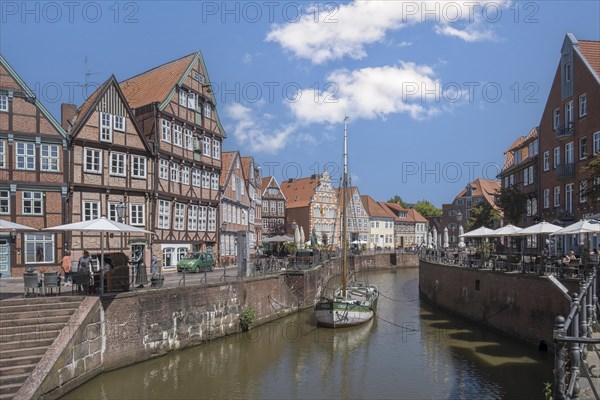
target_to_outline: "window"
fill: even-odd
[[[585,180],[581,180],[579,186],[579,193],[580,203],[586,203],[587,201],[586,193],[587,187],[587,181]]]
[[[43,193],[41,192],[24,191],[22,194],[22,213],[28,215],[42,215],[43,207]]]
[[[216,231],[216,219],[217,209],[215,208],[209,208],[208,211],[208,232],[212,232]]]
[[[207,207],[203,206],[199,206],[199,215],[198,230],[201,231],[206,231],[207,223]]]
[[[170,223],[170,202],[163,200],[159,200],[158,211],[158,228],[165,229],[169,229]]]
[[[107,142],[112,142],[112,128],[113,130],[112,121],[112,115],[107,113],[101,112],[100,115],[100,141]]]
[[[145,205],[142,203],[130,203],[129,208],[130,215],[129,216],[129,221],[130,225],[137,226],[145,226]]]
[[[574,163],[574,147],[573,142],[570,142],[565,144],[565,164],[569,165]]]
[[[117,207],[121,203],[117,202],[109,202],[108,205],[108,219],[112,221],[120,222],[124,221],[120,221],[118,216]]]
[[[560,147],[556,147],[555,149],[554,147],[554,162],[553,167],[555,168],[560,165]]]
[[[210,119],[212,114],[212,108],[210,104],[209,103],[205,103],[204,106],[204,117]]]
[[[554,187],[554,206],[556,207],[560,206],[560,187]]]
[[[186,149],[193,150],[193,135],[191,130],[189,129],[185,129],[184,138],[184,146]]]
[[[547,150],[543,155],[543,169],[544,171],[548,171],[549,169],[549,153]]]
[[[0,111],[7,112],[8,112],[8,96],[4,95],[0,95]]]
[[[174,220],[174,229],[177,230],[184,230],[185,228],[184,220],[185,214],[185,205],[180,203],[175,203]]]
[[[124,153],[110,152],[110,175],[117,176],[126,176],[125,170],[126,156]]]
[[[262,207],[263,213],[268,213],[269,211],[269,201],[264,200],[262,204]]]
[[[0,169],[2,169],[6,168],[6,145],[4,141],[0,140]]]
[[[196,205],[190,205],[188,208],[188,230],[191,231],[196,231],[197,229],[198,215],[198,206]]]
[[[173,162],[171,164],[170,172],[171,171],[170,175],[170,179],[171,181],[176,183],[179,182],[179,165]]]
[[[201,174],[199,169],[195,168],[193,168],[192,171],[192,185],[196,187],[201,187]]]
[[[550,194],[550,190],[548,189],[544,189],[543,198],[544,204],[544,208],[549,208],[550,206],[550,197],[549,199]]]
[[[40,161],[41,165],[40,167],[41,171],[55,172],[59,171],[59,145],[52,145],[42,144],[40,147]]]
[[[10,214],[10,192],[7,190],[0,190],[0,214]]]
[[[54,248],[55,250],[54,234],[24,234],[24,240],[25,264],[54,263]]]
[[[565,127],[568,128],[572,126],[573,120],[573,101],[569,101],[569,102],[565,104]]]
[[[101,150],[88,148],[85,148],[84,153],[84,171],[92,173],[101,173],[102,165],[102,154]]]
[[[182,128],[180,125],[174,124],[173,127],[173,144],[177,146],[182,146]]]
[[[211,189],[216,190],[220,189],[219,188],[219,175],[216,173],[212,173],[211,176]]]
[[[579,159],[582,160],[587,158],[587,137],[581,137],[579,141]]]
[[[573,211],[573,198],[574,186],[571,182],[570,184],[565,185],[565,211],[570,215]]]
[[[184,184],[189,184],[190,170],[188,166],[182,166],[181,169],[181,182]]]
[[[100,201],[82,201],[82,221],[87,221],[96,219],[100,217]]]
[[[513,155],[515,164],[517,165],[521,163],[521,150],[518,150],[513,153]],[[471,196],[470,192],[468,190],[467,195],[467,196]]]
[[[583,117],[583,116],[587,115],[587,95],[585,94],[583,94],[579,96],[579,117]]]
[[[529,153],[528,157],[530,158],[538,154],[539,148],[539,144],[538,140],[534,140],[533,142],[529,144],[528,149],[529,149]]]
[[[114,122],[114,129],[120,131],[125,131],[125,117],[117,115],[115,115],[113,116]]]
[[[564,81],[566,82],[570,82],[571,80],[571,65],[570,63],[566,63],[564,67]]]
[[[208,189],[210,189],[210,173],[206,171],[202,171],[202,187]]]
[[[197,99],[197,97],[195,93],[190,92],[188,95],[187,103],[187,107],[191,109],[196,109]]]
[[[560,124],[560,110],[561,109],[557,108],[553,110],[553,129],[556,130],[559,128]]]
[[[179,104],[183,106],[186,106],[187,104],[187,93],[185,90],[181,89],[179,91]]]
[[[146,157],[143,156],[133,155],[131,157],[131,176],[134,178],[146,178]]]
[[[220,159],[220,143],[217,139],[213,139],[213,158],[218,159]]]
[[[162,132],[161,137],[163,142],[171,143],[171,122],[168,121],[163,119],[162,122]]]
[[[16,142],[16,169],[23,170],[35,170],[35,159],[36,155],[35,148],[35,143]]]
[[[159,170],[159,178],[162,179],[168,180],[169,177],[168,172],[169,161],[165,159],[160,159]]]
[[[205,136],[204,138],[203,136],[203,155],[210,157],[211,155],[211,151],[210,144],[211,140],[210,138]]]
[[[593,134],[593,140],[594,154],[596,154],[600,153],[600,131]]]
[[[280,215],[284,213],[284,202],[278,202],[277,205],[277,211],[279,215],[280,213]]]

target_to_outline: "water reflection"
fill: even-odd
[[[340,398],[344,399],[505,398],[543,398],[543,382],[551,380],[552,359],[532,349],[517,344],[419,303],[417,269],[393,272],[376,273],[370,276],[372,282],[378,285],[382,294],[379,301],[377,318],[362,326],[338,330],[317,328],[312,309],[299,313],[239,335],[226,338],[130,367],[106,373],[66,396],[71,399],[108,399],[137,398],[160,399],[305,399]]]

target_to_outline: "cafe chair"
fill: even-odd
[[[56,272],[46,272],[43,276],[43,283],[42,287],[44,296],[49,292],[53,295],[55,287],[57,290],[57,295],[60,295],[60,289],[61,291],[60,282],[60,275]]]
[[[37,296],[40,292],[40,286],[37,273],[26,273],[23,275],[24,281],[24,298],[30,293]]]

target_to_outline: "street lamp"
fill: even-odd
[[[465,244],[461,235],[461,229],[462,225],[461,223],[463,216],[463,215],[459,210],[456,215],[459,227],[458,229],[459,237],[459,241],[458,245],[459,249],[461,249],[465,247]]]

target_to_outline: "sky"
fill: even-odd
[[[217,102],[217,111],[227,134],[222,148],[254,157],[264,176],[274,175],[279,181],[329,171],[336,182],[340,179],[343,148],[344,116],[348,116],[348,146],[351,183],[377,200],[385,201],[397,194],[410,203],[425,199],[439,206],[452,201],[467,183],[477,178],[494,179],[501,169],[505,151],[515,139],[538,125],[559,60],[564,36],[570,31],[577,39],[600,40],[600,1],[405,1],[288,2],[258,1],[88,1],[0,1],[0,52],[59,121],[61,103],[80,103],[113,73],[119,81],[201,49]]]

